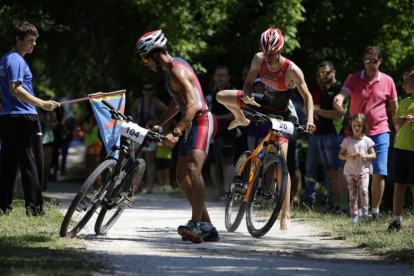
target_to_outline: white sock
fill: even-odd
[[[362,209],[358,209],[358,216],[361,217],[362,215]]]
[[[372,213],[377,213],[378,215],[379,211],[379,208],[372,208]]]
[[[400,224],[402,219],[402,216],[394,216],[394,220],[396,221],[396,224]]]

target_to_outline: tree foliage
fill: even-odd
[[[378,1],[360,0],[356,6],[354,1],[306,0],[177,0],[155,1],[150,0],[28,1],[3,0],[0,9],[0,49],[4,55],[11,47],[9,34],[11,27],[16,23],[26,20],[34,24],[41,31],[35,53],[26,56],[35,77],[34,83],[36,90],[43,90],[60,97],[65,95],[71,98],[80,97],[92,92],[128,89],[130,99],[137,97],[144,82],[153,82],[162,90],[164,74],[151,72],[142,63],[140,59],[133,56],[133,48],[138,37],[148,31],[163,29],[168,39],[168,49],[173,56],[179,56],[192,63],[206,90],[214,68],[219,65],[227,65],[232,69],[233,82],[237,82],[243,66],[250,64],[252,57],[258,50],[258,40],[261,33],[270,26],[278,26],[285,35],[284,55],[293,60],[302,68],[310,88],[316,86],[314,75],[316,64],[323,60],[333,60],[342,81],[349,74],[362,69],[361,56],[362,49],[368,45],[377,45],[384,51],[384,62],[380,69],[398,79],[402,71],[410,65],[414,54],[413,32],[414,24],[411,18],[414,11],[413,1],[407,0]],[[168,96],[163,91],[158,95],[166,100]]]

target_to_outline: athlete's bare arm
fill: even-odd
[[[291,81],[295,84],[302,97],[304,101],[304,107],[307,113],[308,119],[306,125],[306,130],[311,131],[315,131],[315,126],[313,123],[314,109],[313,100],[306,83],[304,77],[302,70],[294,64],[289,67],[287,77],[288,84],[291,88]]]
[[[183,100],[186,104],[180,121],[176,127],[182,132],[189,126],[194,118],[198,108],[196,97],[194,91],[194,75],[185,67],[181,65],[177,65],[172,68],[171,73],[171,85],[173,89],[179,92]]]
[[[263,53],[259,52],[254,56],[252,60],[250,69],[247,76],[243,86],[243,93],[244,95],[242,99],[244,103],[254,105],[260,107],[260,105],[256,103],[252,97],[251,97],[253,89],[253,85],[254,81],[257,77],[258,76],[260,63],[263,57]]]

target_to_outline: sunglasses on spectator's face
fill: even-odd
[[[379,60],[377,59],[365,59],[365,63],[367,64],[371,64],[372,63],[373,64],[377,64]]]
[[[143,90],[144,91],[153,91],[153,88],[148,87],[144,87]]]
[[[318,74],[320,77],[329,75],[333,70],[330,71],[318,72]]]

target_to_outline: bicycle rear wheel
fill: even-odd
[[[99,215],[96,221],[94,230],[97,235],[105,235],[117,221],[127,206],[132,206],[132,198],[141,181],[146,167],[146,162],[142,159],[136,159],[133,164],[134,168],[123,180],[118,187],[117,186],[111,195],[109,199],[104,199],[105,201],[102,205]]]
[[[75,197],[67,211],[62,223],[60,230],[60,237],[71,236],[76,236],[79,232],[86,224],[90,219],[98,207],[101,201],[99,198],[100,192],[112,181],[112,177],[116,164],[116,160],[110,159],[103,162],[97,167],[87,179]]]
[[[259,182],[259,175],[256,176],[255,183],[251,190],[248,203],[246,221],[248,230],[251,235],[255,237],[260,237],[266,234],[271,228],[275,222],[282,207],[286,192],[288,177],[287,163],[281,155],[277,154],[270,154],[265,157],[262,178]]]
[[[251,151],[244,151],[241,155],[236,163],[234,170],[234,177],[227,194],[227,200],[225,212],[225,226],[228,232],[234,232],[239,226],[242,220],[248,203],[243,201],[243,200],[247,187],[248,183],[250,164],[250,160],[246,165],[243,170],[240,176],[236,176],[238,172],[243,165],[246,159],[251,155]]]

